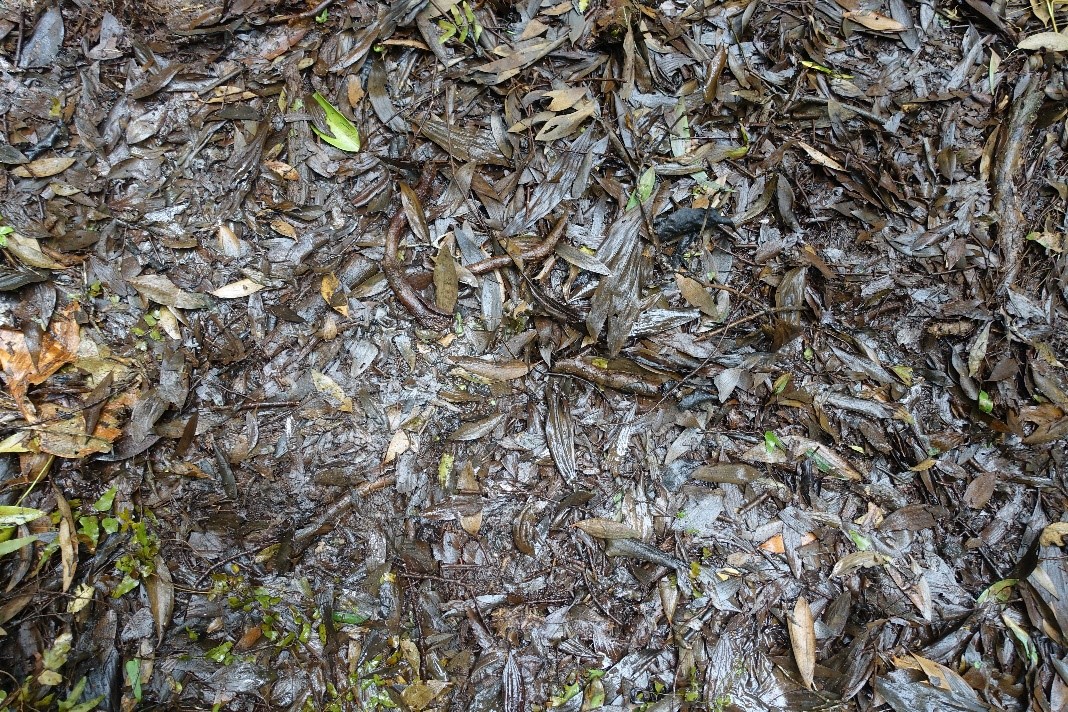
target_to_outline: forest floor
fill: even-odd
[[[543,0],[129,1],[20,2],[0,5],[0,572],[0,710],[181,709],[282,710],[1058,710],[1068,709],[1068,520],[1068,216],[1068,7],[1063,0],[664,0]]]

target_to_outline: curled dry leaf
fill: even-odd
[[[848,575],[862,568],[870,568],[883,565],[889,562],[890,558],[884,555],[871,551],[858,551],[843,556],[834,566],[831,573],[832,576],[843,577]]]
[[[1021,40],[1017,46],[1021,49],[1030,51],[1045,50],[1053,52],[1068,52],[1068,34],[1061,32],[1051,32],[1053,31],[1034,34]]]
[[[24,236],[14,231],[6,236],[6,248],[8,252],[28,267],[33,267],[45,269],[64,269],[63,265],[45,253],[41,248],[38,240]]]
[[[1040,537],[1040,545],[1045,546],[1065,546],[1064,537],[1068,532],[1068,522],[1055,522],[1045,527],[1042,531]]]
[[[512,528],[512,537],[517,550],[529,556],[535,556],[535,541],[537,533],[537,519],[540,508],[535,502],[528,502],[513,523]]]

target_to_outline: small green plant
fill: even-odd
[[[460,3],[452,5],[449,10],[452,19],[440,19],[437,24],[442,31],[439,42],[443,44],[456,35],[460,44],[464,44],[469,34],[476,45],[481,35],[482,28],[474,14],[470,4],[464,0]]]
[[[324,24],[328,21],[329,17],[329,12],[326,8],[320,14],[315,17],[316,23],[320,24]]]
[[[628,211],[633,209],[650,198],[655,187],[656,175],[654,169],[650,167],[643,172],[639,179],[637,188],[629,197],[625,210]]]
[[[322,96],[318,91],[311,96],[324,112],[326,123],[332,135],[324,132],[312,125],[312,130],[324,141],[344,151],[351,152],[358,152],[361,147],[361,141],[359,131],[356,126]]]

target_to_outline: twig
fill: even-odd
[[[851,104],[839,103],[843,110],[847,111],[877,124],[885,129],[885,124],[889,118],[882,118],[871,112]],[[797,104],[810,103],[817,104],[825,106],[829,104],[829,99],[825,97],[813,96],[815,97],[801,97],[797,99]]]
[[[436,311],[425,303],[405,277],[403,269],[398,260],[399,241],[406,227],[407,220],[404,209],[399,209],[390,222],[386,235],[384,254],[381,265],[384,274],[397,299],[420,323],[423,327],[437,331],[446,331],[452,323],[452,317]],[[429,196],[435,170],[433,163],[428,162],[424,168],[418,190],[420,200],[424,203]]]
[[[557,220],[548,236],[541,242],[521,254],[518,259],[525,262],[541,260],[549,256],[553,251],[566,231],[569,214],[566,213]],[[513,260],[512,255],[497,255],[465,266],[473,275],[481,275],[495,270],[504,268],[512,264]],[[429,285],[433,279],[433,271],[422,269],[407,272],[406,278],[417,290]]]
[[[520,259],[524,261],[530,261],[543,259],[549,256],[553,251],[566,230],[569,215],[566,211],[556,222],[546,239],[529,250],[521,254]],[[501,256],[490,257],[466,266],[469,271],[476,275],[480,275],[509,266],[514,260],[510,255],[499,255]]]
[[[804,307],[774,307],[743,317],[710,332],[705,336],[713,337],[724,333],[747,322],[777,313],[803,311]],[[659,406],[680,387],[704,369],[716,354],[712,353],[704,359],[701,363],[665,392],[654,408]]]

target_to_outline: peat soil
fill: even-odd
[[[0,709],[459,710],[1059,710],[1068,708],[1068,563],[1064,551],[1068,423],[1067,10],[1063,0],[460,1],[11,0],[0,4],[0,602]]]

